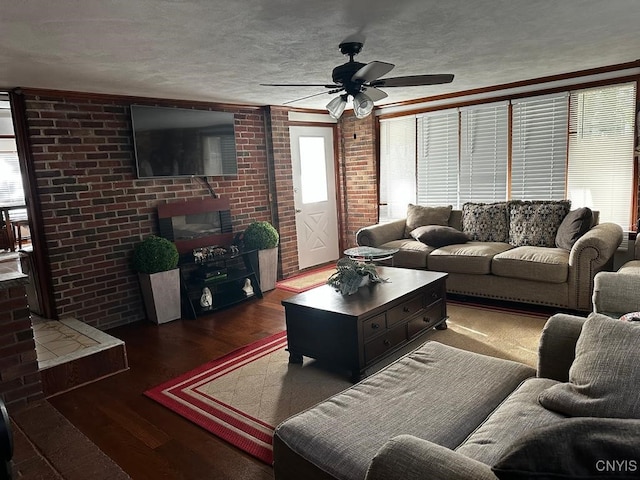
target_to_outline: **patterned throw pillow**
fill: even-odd
[[[571,201],[567,200],[557,201],[518,201],[508,201],[509,223],[509,233],[508,242],[515,246],[530,246],[555,247],[555,241],[559,226],[570,210]]]
[[[508,228],[507,205],[505,202],[492,203],[472,203],[468,202],[463,205],[462,210],[462,221],[463,231],[470,239],[475,241],[496,242],[506,242],[508,237]]]

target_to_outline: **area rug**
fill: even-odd
[[[288,353],[286,349],[286,332],[281,332],[246,346],[147,391],[146,395],[198,425],[268,464],[272,463],[272,437],[275,426],[285,419],[351,386],[348,372],[334,370],[316,361],[305,357],[302,365],[288,364]],[[457,303],[448,305],[448,330],[432,330],[424,340],[433,340],[459,348],[525,363],[535,367],[537,359],[537,343],[547,316],[475,307]]]
[[[330,275],[335,271],[335,265],[330,265],[294,276],[276,283],[276,287],[280,289],[296,293],[300,293],[315,287],[325,284]]]

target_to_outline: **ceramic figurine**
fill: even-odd
[[[254,295],[253,287],[249,278],[248,277],[245,281],[244,286],[242,289],[247,297],[250,296]]]
[[[204,287],[202,291],[202,294],[200,300],[200,305],[204,308],[209,308],[213,306],[213,301],[212,294],[209,288],[208,287]]]

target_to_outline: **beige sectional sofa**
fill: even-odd
[[[357,245],[399,249],[391,261],[394,266],[448,272],[447,292],[459,294],[550,306],[582,311],[591,311],[594,277],[599,271],[612,269],[613,257],[623,238],[621,226],[611,223],[597,223],[597,214],[587,209],[570,210],[570,202],[529,202],[516,201],[490,204],[466,203],[461,210],[454,210],[450,207],[425,207],[409,205],[407,218],[360,229],[356,234]]]

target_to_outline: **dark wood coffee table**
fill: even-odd
[[[379,266],[378,271],[381,277],[390,279],[388,283],[371,284],[360,288],[357,293],[345,297],[328,285],[320,286],[281,301],[285,308],[289,359],[289,363],[301,363],[304,355],[348,369],[352,372],[352,380],[356,381],[360,379],[365,369],[379,362],[409,343],[413,342],[433,328],[446,328],[446,295],[445,284],[447,273]]]

